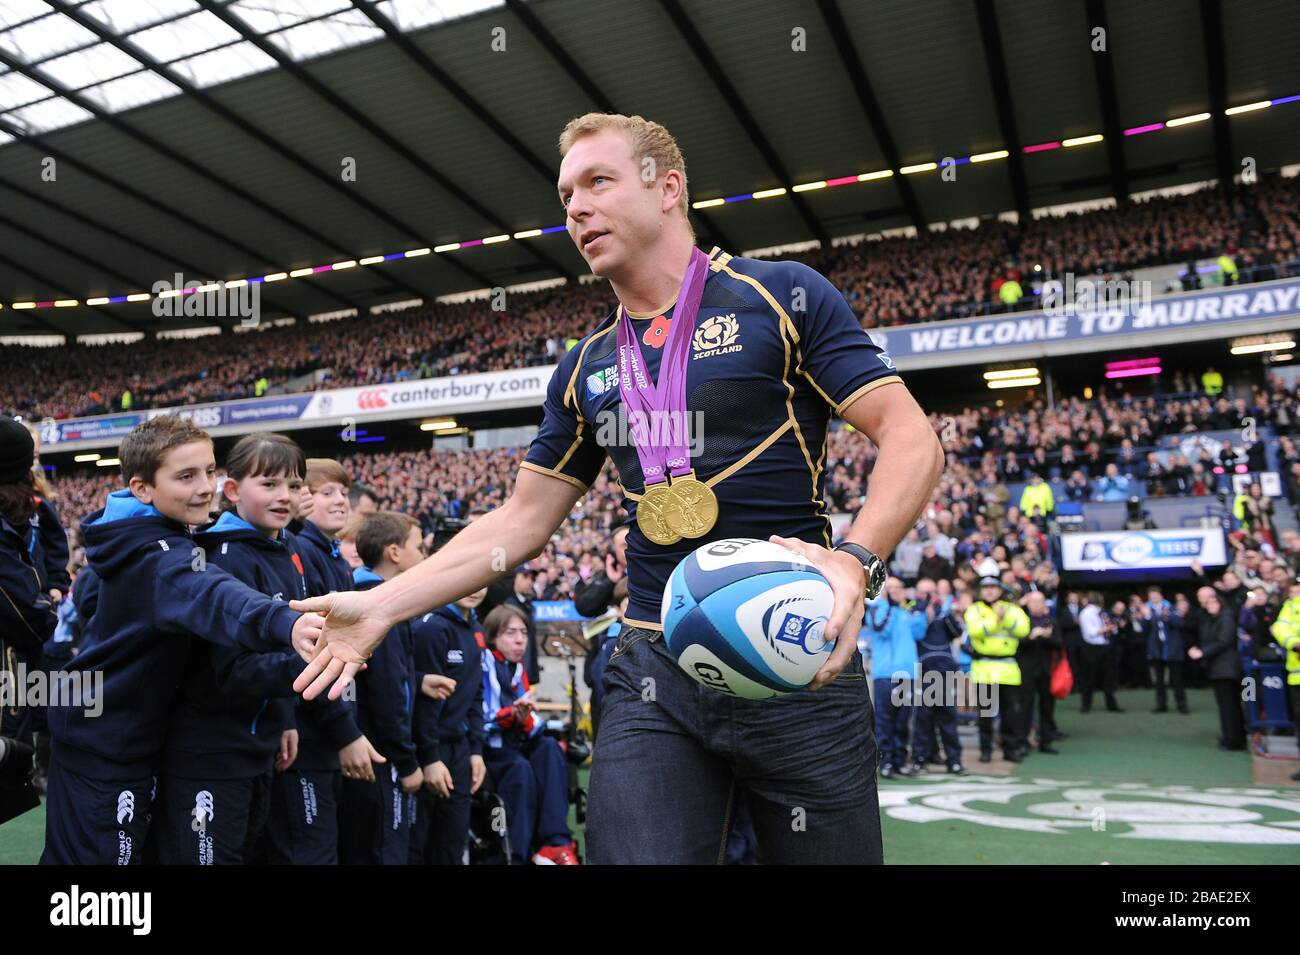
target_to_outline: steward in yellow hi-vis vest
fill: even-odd
[[[1291,584],[1289,598],[1284,604],[1271,628],[1271,632],[1276,642],[1286,650],[1286,660],[1287,682],[1290,687],[1300,688],[1300,580]],[[1300,719],[1300,712],[1295,714]]]
[[[995,598],[987,603],[985,597],[992,597],[994,588],[1001,597],[1001,583],[991,576],[981,581],[981,598],[967,609],[964,618],[972,650],[971,679],[977,683],[1019,686],[1021,682],[1020,668],[1015,659],[1020,639],[1028,637],[1031,622],[1024,610],[1010,601]]]
[[[980,580],[979,600],[971,605],[963,615],[972,659],[970,677],[973,683],[992,688],[993,694],[976,692],[980,707],[978,719],[980,762],[989,762],[992,757],[995,715],[999,723],[1000,740],[1005,760],[1017,763],[1024,759],[1028,749],[1020,669],[1015,657],[1021,640],[1030,633],[1030,619],[1022,608],[1003,598],[1005,594],[998,578],[990,576]]]
[[[1286,651],[1287,688],[1293,721],[1300,725],[1300,578],[1291,583],[1289,590],[1289,598],[1282,607],[1276,620],[1271,627],[1271,632],[1274,638]],[[1300,771],[1289,776],[1292,781],[1300,781]]]

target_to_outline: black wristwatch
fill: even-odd
[[[848,553],[855,558],[862,564],[866,574],[866,587],[865,596],[867,600],[874,600],[879,594],[886,579],[886,569],[884,561],[867,549],[857,544],[849,542],[844,542],[835,547],[834,550]]]

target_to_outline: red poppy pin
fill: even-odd
[[[642,336],[642,340],[645,345],[657,349],[663,347],[672,321],[665,315],[660,315],[653,320]]]

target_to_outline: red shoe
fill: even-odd
[[[576,852],[576,843],[571,842],[567,844],[555,846],[545,846],[539,849],[532,859],[534,864],[543,865],[580,865]]]

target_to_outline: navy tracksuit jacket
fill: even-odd
[[[411,629],[406,621],[391,629],[356,680],[357,718],[360,730],[388,762],[374,765],[375,783],[346,778],[343,783],[339,822],[339,861],[344,864],[406,864],[409,853],[411,816],[416,800],[401,791],[398,780],[418,770],[411,720],[414,698]],[[353,572],[357,590],[368,590],[383,582],[381,578],[366,567]]]
[[[482,661],[483,638],[476,615],[449,604],[412,622],[415,701],[414,712],[414,738],[421,767],[441,760],[451,773],[453,789],[449,798],[442,798],[427,788],[421,790],[417,803],[417,817],[412,826],[411,864],[462,864],[469,830],[471,774],[470,756],[482,754],[484,735],[482,713],[483,681]],[[457,685],[446,701],[436,701],[419,692],[425,674],[434,673],[453,678]]]
[[[123,489],[110,495],[104,513],[83,525],[88,562],[100,581],[98,603],[84,635],[82,649],[66,669],[80,676],[103,675],[102,712],[94,716],[80,706],[49,707],[49,723],[53,744],[44,863],[130,863],[139,862],[173,699],[194,637],[219,645],[277,652],[290,647],[292,628],[299,616],[285,604],[254,591],[218,567],[199,561],[202,552],[185,526],[167,518]]]
[[[337,864],[339,837],[338,815],[342,784],[339,751],[362,736],[356,722],[355,705],[347,699],[331,700],[324,693],[311,701],[296,700],[296,721],[299,732],[298,760],[285,771],[274,776],[270,814],[267,825],[268,861],[274,864]],[[295,541],[304,566],[308,596],[318,596],[353,589],[352,569],[340,554],[337,541],[330,539],[310,520],[296,522]]]
[[[270,775],[283,732],[294,727],[294,698],[292,683],[305,664],[295,651],[260,652],[195,644],[190,647],[186,667],[173,708],[164,752],[155,826],[158,861],[164,864],[233,864],[256,861],[257,845],[270,809]],[[195,535],[209,562],[280,603],[307,596],[305,576],[292,536],[283,530],[274,540],[229,510]]]

